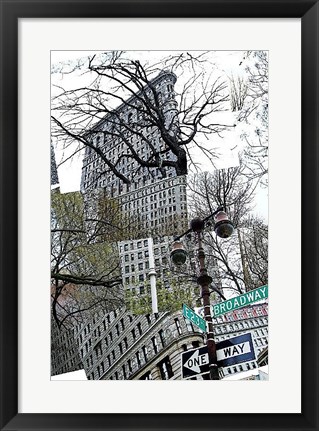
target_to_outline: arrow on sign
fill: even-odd
[[[200,373],[200,366],[207,364],[208,364],[208,353],[203,354],[199,356],[199,350],[196,350],[194,353],[187,361],[184,365],[184,367],[185,367],[196,373]]]

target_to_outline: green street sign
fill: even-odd
[[[213,310],[214,317],[230,312],[239,308],[244,307],[254,302],[268,298],[268,285],[265,285],[241,295],[236,297],[214,305]]]
[[[203,318],[198,315],[190,308],[187,305],[183,304],[183,316],[188,319],[203,331],[206,332],[206,322]]]

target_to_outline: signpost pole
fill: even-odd
[[[213,332],[213,323],[211,314],[210,297],[210,292],[209,288],[212,282],[212,278],[208,274],[205,265],[205,254],[202,242],[202,232],[205,226],[205,222],[214,216],[214,231],[216,235],[222,238],[227,238],[233,233],[233,225],[229,220],[221,205],[218,209],[204,219],[198,218],[194,218],[190,223],[190,229],[178,237],[175,237],[175,241],[173,245],[173,249],[171,253],[172,261],[177,265],[185,264],[186,258],[186,252],[178,241],[182,237],[192,231],[195,233],[198,241],[198,258],[200,266],[200,273],[197,279],[197,283],[201,286],[201,296],[203,301],[204,315],[207,325],[207,347],[210,371],[208,375],[211,380],[219,380],[219,375],[218,371],[216,345]]]
[[[201,230],[196,232],[198,243],[198,258],[200,266],[200,274],[197,279],[197,283],[201,286],[201,295],[203,300],[204,314],[205,319],[207,323],[207,345],[210,371],[209,375],[211,380],[219,380],[219,376],[217,363],[217,359],[216,344],[214,339],[213,328],[213,323],[211,314],[210,295],[209,287],[213,279],[208,275],[207,270],[205,266],[205,253],[202,245]]]

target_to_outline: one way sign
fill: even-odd
[[[253,343],[251,333],[246,333],[223,341],[216,344],[217,354],[217,363],[219,367],[224,367],[244,362],[253,360],[255,359],[255,355]]]
[[[193,377],[197,375],[205,374],[209,372],[209,363],[207,346],[203,346],[196,349],[189,350],[182,353],[181,357],[182,367],[182,378],[185,379]]]

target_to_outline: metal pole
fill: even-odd
[[[156,284],[156,275],[154,259],[153,238],[149,236],[148,241],[149,263],[149,273],[151,291],[152,311],[154,313],[158,313],[157,293]]]
[[[209,359],[210,377],[211,380],[219,380],[219,376],[217,362],[216,344],[214,338],[213,327],[213,323],[211,313],[210,296],[210,292],[209,287],[212,281],[212,277],[208,276],[207,270],[205,266],[205,253],[202,244],[201,231],[197,231],[196,234],[198,242],[198,257],[200,268],[200,274],[197,279],[197,283],[201,286],[201,294],[203,301],[204,313],[204,317],[207,323],[207,346]]]

